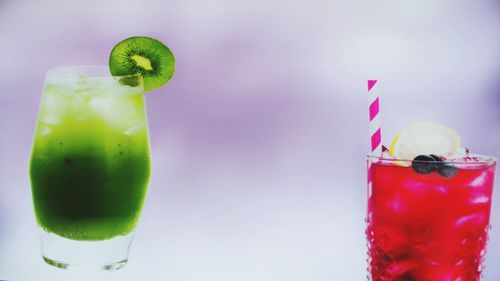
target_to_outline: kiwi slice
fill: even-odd
[[[144,84],[144,89],[147,91],[161,87],[171,79],[175,70],[175,59],[169,48],[159,41],[153,38],[140,36],[128,38],[118,43],[112,50],[109,59],[109,65],[112,76],[122,76],[131,75],[139,73],[143,76]]]

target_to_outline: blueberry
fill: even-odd
[[[441,166],[438,171],[439,174],[445,177],[453,177],[457,174],[458,170],[456,167],[448,164],[445,164]]]
[[[422,174],[428,174],[433,172],[437,170],[438,168],[438,164],[435,158],[429,155],[420,155],[416,157],[415,157],[412,162],[412,167],[415,172]]]
[[[436,162],[443,162],[441,158],[441,157],[438,156],[434,154],[430,154],[429,156],[433,158]]]
[[[434,154],[430,154],[429,156],[433,158],[435,162],[436,169],[442,168],[440,167],[444,165],[444,161],[441,159],[442,158]]]

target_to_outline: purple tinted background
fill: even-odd
[[[138,280],[149,277],[183,281],[214,280],[364,280],[366,273],[364,232],[365,188],[365,153],[369,149],[367,116],[366,79],[379,78],[383,119],[383,139],[387,144],[398,130],[416,120],[432,120],[444,123],[457,130],[465,144],[475,152],[500,156],[500,51],[500,5],[495,0],[345,1],[320,0],[298,1],[240,1],[218,0],[150,1],[36,1],[26,2],[0,0],[0,86],[0,273],[0,280]],[[41,262],[28,177],[28,160],[45,71],[50,67],[71,64],[106,64],[109,52],[116,42],[133,35],[148,35],[158,38],[171,47],[177,57],[177,73],[167,86],[147,94],[153,154],[153,176],[147,201],[132,249],[130,262],[124,269],[112,274],[76,274],[50,268]],[[485,280],[499,280],[500,270],[496,263],[500,258],[500,203],[497,191]]]

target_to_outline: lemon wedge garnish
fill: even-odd
[[[401,130],[395,137],[392,142],[389,149],[389,155],[392,157],[397,159],[412,160],[419,155],[425,155],[434,154],[439,156],[448,157],[454,154],[460,148],[461,142],[460,138],[455,131],[439,123],[427,122],[415,122],[409,127],[411,128]]]

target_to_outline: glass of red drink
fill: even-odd
[[[431,172],[426,174],[416,172],[411,165],[420,164],[410,160],[387,159],[382,157],[368,156],[368,191],[367,234],[369,280],[376,281],[476,281],[481,280],[484,258],[488,237],[489,223],[496,161],[493,157],[479,156],[468,156],[458,160],[446,160],[439,165],[447,165],[452,167],[452,173]]]

